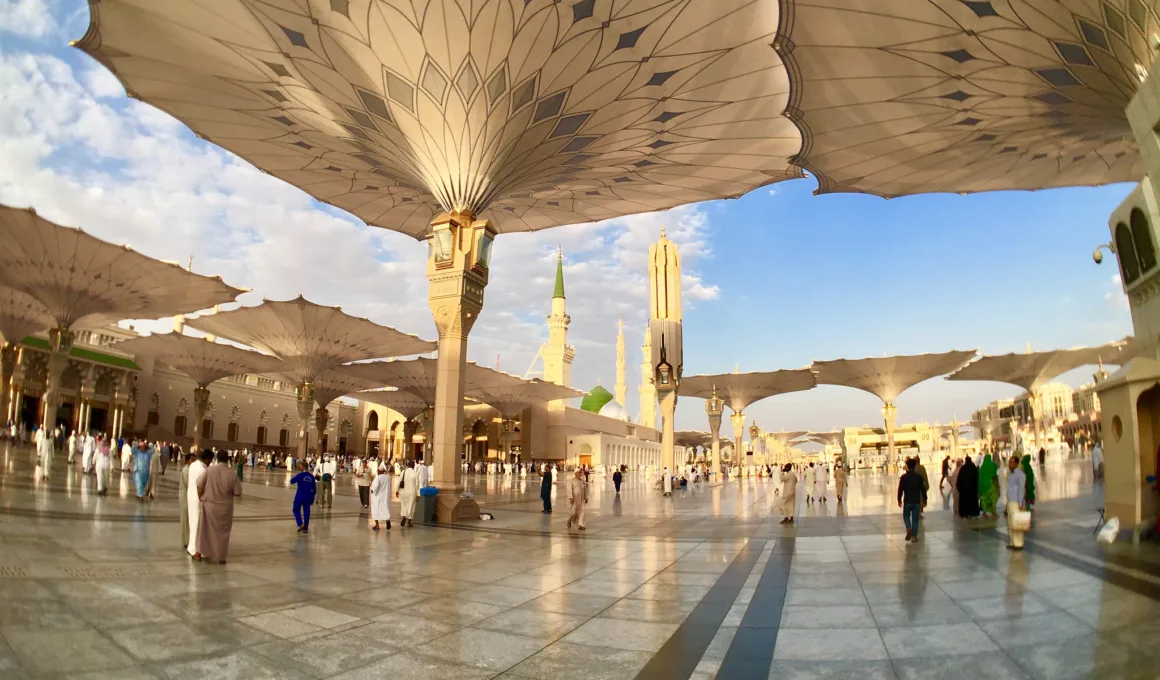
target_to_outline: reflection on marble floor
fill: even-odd
[[[1131,564],[1156,564],[1146,547],[1110,578],[1092,555],[1064,549],[1056,539],[1089,536],[1099,502],[1083,462],[1048,467],[1042,476],[1040,520],[1027,553],[1010,554],[993,522],[954,522],[935,494],[922,543],[907,546],[886,477],[855,476],[846,508],[810,506],[796,530],[779,527],[772,482],[755,480],[697,489],[662,500],[647,480],[632,477],[618,500],[605,479],[594,484],[587,536],[568,534],[563,509],[550,517],[539,512],[538,484],[473,477],[468,484],[498,519],[465,527],[369,531],[352,486],[341,485],[332,510],[316,513],[309,536],[295,534],[285,472],[248,471],[227,566],[191,563],[178,546],[176,479],[171,467],[154,502],[140,506],[130,495],[128,475],[118,477],[108,497],[95,496],[93,479],[70,471],[59,456],[49,484],[34,482],[30,450],[0,450],[0,678],[543,678],[724,677],[997,678],[1157,678],[1160,604],[1155,598],[1156,571],[1135,574]]]

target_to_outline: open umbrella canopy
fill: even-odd
[[[361,391],[348,394],[349,397],[382,406],[400,413],[408,420],[416,419],[428,406],[426,402],[411,393],[396,389],[391,389]]]
[[[349,375],[396,388],[414,395],[429,406],[434,405],[438,371],[437,360],[428,358],[419,358],[409,360],[360,363],[343,366],[337,370]],[[484,390],[516,385],[525,382],[521,378],[480,366],[470,362],[465,365],[464,375],[465,385],[465,396],[478,399]]]
[[[740,412],[756,401],[779,394],[812,389],[817,383],[812,370],[806,369],[690,376],[683,378],[678,389],[680,395],[710,399],[715,388],[719,397],[735,412]]]
[[[34,298],[15,289],[0,285],[0,341],[11,343],[19,343],[24,337],[50,328],[54,321],[46,308]]]
[[[282,373],[296,384],[315,381],[326,371],[352,361],[418,354],[432,351],[436,344],[365,319],[347,314],[340,308],[319,305],[300,297],[286,301],[263,300],[262,304],[188,319],[187,325],[201,331],[236,341],[282,359],[285,364]]]
[[[325,408],[336,399],[350,393],[382,387],[382,385],[374,381],[362,379],[334,370],[327,370],[318,375],[312,382],[314,389],[314,399],[319,407]],[[270,376],[278,380],[292,384],[296,381],[293,374],[274,374]]]
[[[491,405],[507,418],[513,418],[526,408],[556,400],[569,399],[583,396],[584,392],[538,379],[531,380],[522,380],[517,383],[482,385],[473,390],[472,396],[482,402]]]
[[[199,134],[274,175],[377,226],[423,238],[433,217],[442,211],[470,211],[504,231],[524,231],[597,220],[741,194],[759,186],[802,174],[787,161],[801,148],[801,133],[783,113],[789,101],[788,76],[775,49],[780,12],[771,0],[646,0],[553,2],[546,0],[392,0],[156,2],[104,0],[90,2],[91,26],[77,45],[111,70],[132,95],[173,115]]]
[[[913,386],[928,379],[949,373],[961,367],[977,353],[973,350],[967,351],[952,351],[935,354],[907,355],[858,359],[842,359],[827,361],[815,361],[811,368],[817,373],[818,383],[851,387],[869,392],[887,404],[892,404],[901,393]]]
[[[285,365],[280,359],[254,351],[243,349],[230,345],[175,333],[142,336],[117,343],[113,349],[132,355],[144,355],[149,356],[186,374],[199,386],[203,388],[220,379],[235,375],[274,372]]]
[[[1103,363],[1115,365],[1127,362],[1134,354],[1135,342],[1127,339],[1100,346],[1039,352],[1013,353],[1003,355],[983,356],[949,376],[948,380],[994,381],[1015,385],[1029,392],[1033,392],[1046,383],[1064,373],[1082,366]]]
[[[0,283],[32,297],[45,308],[57,326],[71,328],[81,324],[102,325],[128,318],[155,318],[196,311],[232,301],[245,291],[225,284],[220,278],[197,275],[176,264],[154,259],[129,248],[108,243],[75,228],[61,226],[44,218],[31,209],[0,205]]]

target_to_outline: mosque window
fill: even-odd
[[[265,445],[267,437],[267,430],[266,426],[262,425],[257,428],[256,441],[258,445]]]
[[[288,429],[281,429],[279,433],[279,447],[286,447],[288,444]]]
[[[1123,278],[1125,285],[1131,285],[1140,277],[1139,263],[1136,255],[1131,233],[1127,225],[1121,222],[1117,224],[1115,231],[1115,242]]]
[[[1141,209],[1135,207],[1130,214],[1130,224],[1133,240],[1140,265],[1141,273],[1145,273],[1151,270],[1157,263],[1157,256],[1151,233],[1151,226],[1147,217]]]
[[[186,434],[187,426],[187,420],[185,415],[179,415],[175,417],[174,430],[175,435],[179,436],[183,436]]]
[[[371,411],[368,416],[367,423],[367,432],[379,430],[379,417],[377,411]]]
[[[238,441],[239,433],[239,424],[235,422],[228,423],[227,434],[227,438],[229,442],[234,442]]]

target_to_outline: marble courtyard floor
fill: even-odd
[[[175,469],[161,479],[157,501],[141,505],[133,498],[128,475],[117,475],[109,497],[97,497],[93,477],[80,475],[58,455],[48,484],[35,480],[33,452],[0,445],[0,678],[551,678],[988,678],[1160,678],[1160,557],[1151,546],[1096,546],[1092,535],[1101,496],[1082,460],[1049,467],[1041,474],[1041,502],[1026,553],[1008,552],[1002,523],[952,520],[947,496],[933,495],[920,544],[906,544],[890,481],[882,475],[856,474],[845,507],[829,502],[800,508],[797,528],[779,527],[772,481],[735,481],[660,498],[648,480],[631,475],[618,499],[605,478],[595,478],[586,534],[566,530],[566,501],[560,486],[553,516],[539,513],[538,481],[472,478],[467,483],[495,521],[370,532],[349,475],[341,478],[333,510],[316,510],[308,536],[295,533],[286,472],[247,471],[227,566],[193,563],[180,548]]]

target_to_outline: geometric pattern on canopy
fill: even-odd
[[[139,337],[116,343],[113,349],[132,355],[143,355],[151,357],[189,376],[202,389],[220,379],[234,375],[264,373],[279,369],[285,364],[278,358],[233,346],[175,333],[166,333]]]
[[[158,2],[90,0],[91,23],[78,46],[110,69],[132,95],[171,114],[204,137],[321,200],[347,210],[371,224],[423,238],[433,216],[444,210],[469,210],[507,233],[585,222],[741,194],[768,183],[802,175],[787,160],[801,148],[800,131],[782,115],[789,97],[788,77],[773,44],[779,23],[777,4],[768,0],[247,0]]]
[[[375,381],[357,378],[334,370],[329,370],[323,372],[312,381],[314,388],[314,399],[319,407],[325,409],[337,398],[364,390],[379,388],[383,385]],[[294,384],[296,379],[293,375],[281,374],[276,374],[269,376],[284,382]]]
[[[299,297],[286,301],[263,300],[262,304],[187,319],[187,325],[200,331],[232,340],[278,357],[285,362],[284,373],[297,385],[315,380],[324,372],[347,362],[431,352],[437,344],[360,317],[351,316],[337,307],[322,306]]]
[[[812,366],[818,377],[818,384],[840,385],[863,390],[875,395],[886,404],[892,404],[899,394],[920,382],[955,371],[976,355],[976,350],[966,351],[950,351],[945,353],[866,358],[854,360],[843,359],[828,361],[815,361]]]
[[[694,448],[698,446],[707,447],[712,446],[712,437],[710,433],[701,431],[678,431],[674,433],[674,440],[677,445],[689,448]]]
[[[1138,68],[1151,68],[1155,53],[1148,40],[1160,30],[1155,4],[1136,0],[807,0],[783,0],[781,36],[777,44],[791,76],[791,99],[787,114],[802,129],[803,149],[795,160],[818,178],[820,192],[862,192],[888,196],[934,192],[969,192],[1137,181],[1144,171],[1123,110],[1139,85]]]
[[[1131,358],[1131,351],[1123,351],[1126,346],[1123,340],[1099,346],[1064,350],[984,356],[948,376],[947,380],[991,381],[1015,385],[1028,392],[1034,392],[1044,384],[1064,373],[1083,366],[1101,363],[1116,365],[1124,363]]]
[[[25,337],[41,331],[45,331],[53,326],[53,320],[44,306],[35,299],[15,289],[0,285],[0,341],[7,343],[17,344]]]
[[[734,373],[690,376],[683,378],[678,388],[680,395],[707,399],[711,398],[715,388],[719,397],[727,404],[734,413],[739,413],[756,401],[779,394],[812,389],[817,383],[816,377],[810,368],[764,372]]]
[[[149,257],[124,246],[110,244],[75,228],[60,226],[40,216],[32,209],[15,208],[0,204],[0,283],[29,295],[42,304],[59,327],[74,328],[81,324],[96,327],[128,318],[156,318],[191,312],[230,302],[245,291],[226,285],[220,278],[197,275],[180,266]]]
[[[844,436],[843,432],[839,431],[832,431],[830,432],[812,432],[808,433],[807,439],[816,443],[827,445],[836,445],[840,444]]]

